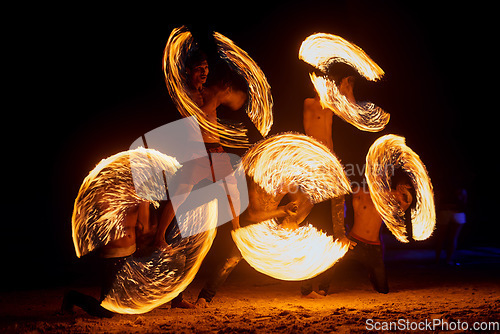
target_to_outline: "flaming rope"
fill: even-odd
[[[350,184],[339,161],[326,146],[313,138],[302,134],[286,133],[269,137],[255,144],[242,158],[242,163],[248,176],[268,193],[277,196],[280,192],[285,191],[289,186],[298,185],[314,204],[341,195],[351,191]]]
[[[165,197],[165,184],[164,175],[168,179],[181,167],[175,159],[151,149],[138,148],[138,149],[122,152],[103,160],[93,169],[85,179],[75,201],[72,220],[73,239],[76,253],[78,257],[125,236],[123,222],[128,210],[145,201],[158,205],[158,200]],[[214,237],[217,220],[217,202],[212,201],[177,218],[179,223],[205,224],[205,228],[200,228],[206,232],[184,239],[169,250],[159,248],[146,257],[129,257],[123,267],[118,273],[111,290],[101,306],[118,313],[144,313],[172,299],[185,289],[194,277],[211,245]],[[162,169],[165,174],[155,172]],[[136,170],[132,174],[131,165]],[[140,185],[138,190],[134,185]],[[139,176],[139,180],[132,179]]]
[[[287,280],[303,280],[314,277],[329,268],[348,251],[348,247],[334,240],[332,236],[328,236],[311,225],[302,226],[293,231],[282,228],[275,220],[270,220],[245,227],[232,232],[233,239],[247,262],[258,271],[278,279]]]
[[[300,59],[326,73],[331,64],[340,62],[348,64],[357,70],[359,74],[369,80],[374,81],[379,79],[384,75],[384,71],[372,60],[366,54],[362,49],[340,37],[332,34],[319,33],[310,36],[303,41],[299,51],[299,59]],[[345,121],[364,131],[376,132],[382,130],[389,121],[390,115],[377,106],[372,103],[368,102],[353,104],[344,95],[340,93],[334,80],[324,76],[318,76],[314,73],[310,73],[311,80],[320,98],[321,105],[325,108],[329,108],[336,114]]]
[[[436,219],[432,184],[425,167],[418,155],[407,146],[403,137],[392,135],[386,135],[379,138],[372,144],[366,157],[366,169],[365,174],[370,191],[371,197],[376,208],[382,217],[386,225],[400,242],[408,242],[404,220],[404,213],[394,196],[390,194],[391,186],[391,174],[394,168],[402,168],[410,177],[416,192],[416,207],[411,212],[413,240],[425,240],[431,235],[434,229]]]
[[[287,133],[270,137],[254,145],[245,155],[242,160],[247,175],[265,191],[273,196],[286,192],[288,187],[299,186],[301,190],[314,204],[352,191],[349,182],[340,163],[327,147],[310,137],[299,134]],[[339,243],[310,225],[303,226],[293,231],[284,229],[273,219],[232,231],[233,239],[247,262],[258,271],[279,279],[288,280],[303,280],[317,275],[333,265],[348,250]]]
[[[171,97],[183,117],[192,116],[196,117],[201,128],[208,133],[219,137],[223,145],[231,147],[248,147],[247,129],[242,127],[223,123],[219,120],[215,122],[210,121],[203,112],[191,99],[187,93],[186,79],[184,75],[185,69],[184,61],[189,50],[194,47],[193,37],[186,27],[181,27],[173,30],[168,40],[164,51],[163,62],[163,69],[168,90]],[[219,33],[215,32],[214,37],[217,43],[219,55],[247,81],[249,92],[249,101],[247,105],[246,112],[259,131],[263,136],[267,135],[273,123],[272,107],[273,103],[270,87],[264,74],[252,58],[243,50],[234,44],[231,40]]]

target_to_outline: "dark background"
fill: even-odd
[[[391,114],[391,121],[384,131],[374,134],[361,131],[335,117],[334,122],[334,149],[344,163],[362,163],[370,144],[382,134],[393,133],[406,137],[408,146],[418,153],[426,165],[437,193],[453,184],[463,184],[469,191],[469,220],[461,236],[461,246],[495,244],[495,231],[498,221],[493,215],[494,210],[497,141],[494,130],[496,109],[495,102],[494,43],[497,39],[486,16],[494,9],[468,3],[446,6],[436,3],[418,2],[410,5],[397,2],[362,1],[316,2],[268,4],[233,3],[206,10],[188,3],[168,7],[78,6],[32,9],[33,13],[19,20],[14,27],[20,31],[13,39],[16,62],[7,63],[17,74],[11,84],[17,93],[15,106],[10,109],[14,122],[4,120],[4,130],[11,130],[4,166],[6,190],[4,230],[2,243],[5,268],[2,289],[23,289],[51,285],[65,284],[78,274],[76,258],[71,237],[71,217],[74,199],[85,176],[102,159],[126,149],[138,136],[180,117],[168,96],[161,66],[163,50],[171,30],[186,23],[218,31],[231,39],[257,62],[267,77],[272,89],[275,119],[271,134],[287,131],[302,131],[302,106],[304,98],[314,96],[306,68],[298,58],[300,43],[313,32],[325,32],[339,35],[361,47],[387,74],[377,83],[360,82],[356,92],[361,100],[371,100]]]

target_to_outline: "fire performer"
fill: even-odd
[[[246,225],[274,218],[283,218],[283,224],[291,228],[298,225],[297,220],[304,219],[308,212],[308,200],[298,192],[297,194],[290,194],[290,201],[287,205],[279,206],[280,202],[287,193],[283,193],[274,198],[264,192],[260,187],[247,177],[249,200],[249,207],[242,215],[233,219],[233,229],[239,228],[241,223]],[[243,91],[245,85],[238,76],[222,64],[214,75],[208,81],[204,93],[204,104],[201,108],[207,118],[216,123],[217,118],[217,107],[224,105],[233,110],[240,109],[246,100],[246,95]],[[210,274],[204,287],[200,292],[196,303],[197,307],[206,307],[213,298],[220,287],[243,257],[233,242],[230,251]],[[224,152],[217,137],[203,133],[204,140],[209,152],[218,153]],[[299,204],[306,211],[298,211]]]
[[[223,105],[232,110],[240,109],[245,103],[247,99],[246,88],[246,83],[224,63],[215,61],[216,70],[208,77],[209,70],[206,56],[201,50],[194,50],[188,56],[186,63],[186,77],[189,96],[198,106],[202,111],[204,117],[213,124],[217,124],[218,120],[217,113],[217,108]],[[217,289],[225,280],[234,267],[242,257],[233,244],[236,254],[232,251],[224,257],[221,263],[208,280],[204,289],[200,293],[196,306],[205,308],[207,301],[211,300]],[[225,152],[218,135],[202,130],[202,135],[209,157],[213,154],[218,154],[218,158],[211,161],[211,177],[215,178],[214,170],[223,175],[228,175],[233,171],[229,158],[225,159],[223,155]],[[234,229],[239,228],[239,217],[234,213],[239,212],[238,190],[235,183],[228,182],[224,185],[230,190],[228,196],[233,218],[231,222]],[[191,173],[192,178],[183,187],[183,192],[187,195],[193,189],[194,183],[200,182],[200,173]],[[231,263],[231,270],[223,269],[227,263]],[[229,196],[230,192],[234,197]]]
[[[275,218],[281,218],[283,228],[295,229],[307,216],[314,205],[302,192],[298,187],[294,189],[289,189],[279,193],[275,196],[268,193],[253,181],[251,178],[247,177],[248,190],[249,196],[249,205],[239,218],[240,224],[243,226]],[[209,277],[204,287],[200,292],[196,304],[200,307],[206,307],[211,302],[217,291],[243,257],[234,242],[226,259],[220,262],[216,268]],[[279,205],[285,196],[288,196],[290,201],[285,205]]]
[[[304,100],[303,115],[303,121],[305,133],[310,136],[325,144],[329,149],[333,151],[332,129],[333,119],[333,111],[328,108],[324,108],[321,103],[317,91],[314,98],[307,98]],[[351,103],[356,104],[356,101],[353,90],[357,75],[357,72],[348,65],[343,63],[337,63],[330,66],[328,73],[330,78],[334,80],[338,88],[340,93],[344,95]]]
[[[324,108],[321,104],[317,91],[314,98],[307,98],[304,102],[303,121],[306,134],[314,138],[323,143],[333,152],[332,126],[333,120],[333,111],[328,108]],[[342,63],[337,63],[330,66],[328,72],[328,76],[334,80],[339,90],[351,103],[355,104],[356,100],[354,96],[354,86],[357,76],[357,72],[349,65]],[[335,223],[343,213],[344,207],[344,198],[334,198],[331,202],[331,207],[332,221]],[[345,244],[349,244],[349,241],[342,234],[339,240]]]
[[[350,262],[357,262],[362,264],[369,272],[369,278],[375,291],[386,294],[389,290],[383,257],[383,252],[380,237],[380,231],[383,221],[380,216],[373,203],[369,191],[363,187],[359,187],[353,188],[352,203],[354,214],[354,223],[346,238],[352,248],[340,261],[341,263]],[[404,211],[408,210],[413,200],[411,181],[408,178],[401,170],[396,170],[393,176],[391,184],[391,193]],[[338,265],[323,274],[318,293],[312,292],[312,284],[302,286],[302,295],[307,296],[312,293],[316,296],[325,296],[328,291],[332,276],[339,266]],[[339,215],[334,221],[334,232],[338,238],[342,238],[346,236],[343,215]]]
[[[185,78],[189,97],[203,111],[203,117],[217,125],[217,107],[223,105],[235,111],[244,105],[247,97],[242,86],[239,82],[239,78],[228,68],[223,66],[217,66],[218,70],[208,78],[209,68],[206,54],[198,48],[190,51],[185,62],[186,66]],[[210,169],[195,164],[190,167],[177,182],[176,188],[179,194],[183,194],[185,201],[191,191],[201,186],[207,179],[211,182],[216,182],[215,173],[226,176],[233,171],[229,157],[225,153],[218,136],[207,132],[202,129],[202,136],[210,161]],[[239,228],[239,217],[234,213],[239,211],[239,194],[236,182],[224,182],[233,217],[232,222],[233,228]],[[182,294],[172,300],[172,307],[193,308],[196,306],[182,299]],[[157,235],[163,235],[174,218],[175,214],[173,209],[159,228],[161,232]],[[177,223],[173,225],[174,233],[178,230]],[[217,154],[217,159],[212,159],[212,154]],[[160,238],[156,244],[165,243]]]
[[[149,240],[157,232],[156,223],[150,216],[149,201],[144,201],[139,204],[129,209],[121,224],[126,234],[121,238],[111,241],[100,248],[96,251],[102,266],[100,300],[93,297],[74,290],[69,290],[65,295],[61,307],[61,314],[72,314],[75,305],[81,308],[91,315],[99,317],[111,318],[114,313],[102,307],[101,302],[105,299],[111,288],[117,274],[125,262],[125,260],[134,254],[139,248],[149,248],[146,244],[139,241]],[[98,210],[105,210],[103,206],[108,204],[101,204]]]
[[[332,136],[333,114],[332,109],[322,107],[317,91],[314,98],[307,98],[304,100],[303,115],[303,122],[305,133],[323,143],[333,152],[333,140]],[[329,77],[335,81],[340,93],[344,95],[351,103],[355,104],[356,100],[354,96],[354,88],[357,72],[348,65],[343,63],[337,63],[330,66],[328,73]],[[341,219],[343,223],[344,207],[344,197],[338,197],[331,200],[331,216],[335,228],[335,222]],[[307,298],[318,298],[321,296],[312,290],[312,280],[308,280],[304,284],[302,291],[311,291],[302,295]],[[350,241],[345,237],[345,233],[338,233],[339,239],[342,243],[348,245],[352,248]]]
[[[186,79],[189,97],[200,107],[204,105],[203,92],[205,83],[206,83],[209,71],[209,67],[205,53],[198,49],[193,51],[186,59]]]

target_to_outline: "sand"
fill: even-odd
[[[58,310],[65,290],[74,286],[64,286],[37,290],[5,291],[1,293],[1,313],[0,331],[22,333],[190,333],[288,333],[363,332],[370,329],[383,329],[387,326],[398,326],[394,328],[408,333],[413,329],[421,329],[425,332],[444,330],[446,325],[438,326],[438,322],[446,322],[449,329],[461,332],[474,326],[489,326],[489,332],[494,332],[492,326],[499,326],[500,316],[500,253],[498,249],[479,248],[459,251],[458,259],[462,262],[460,266],[451,267],[433,264],[432,252],[423,250],[387,250],[386,261],[391,291],[387,296],[373,291],[364,272],[358,267],[347,268],[335,278],[328,295],[320,299],[303,299],[300,295],[301,282],[289,282],[273,279],[255,271],[244,262],[240,263],[208,308],[191,310],[183,309],[171,309],[169,303],[143,315],[116,315],[110,319],[100,319],[88,315],[80,309],[75,309],[75,315],[57,315]],[[194,301],[205,280],[199,276],[185,292],[185,300]],[[79,290],[98,297],[99,288],[90,286],[78,286]]]

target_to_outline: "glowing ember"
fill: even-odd
[[[431,235],[434,229],[436,219],[432,184],[425,167],[418,155],[407,146],[403,137],[392,135],[385,135],[376,140],[372,145],[366,157],[366,169],[365,174],[374,205],[382,217],[386,225],[400,242],[408,242],[404,220],[404,213],[394,196],[390,194],[390,183],[392,171],[396,168],[402,168],[410,177],[416,192],[416,208],[411,210],[412,232],[414,240],[425,240]]]
[[[76,253],[79,257],[125,236],[124,220],[129,210],[146,201],[158,206],[157,199],[163,199],[166,191],[163,177],[170,178],[180,166],[175,159],[151,149],[140,148],[119,153],[101,161],[86,177],[75,201],[72,220],[73,238]],[[194,277],[215,236],[215,228],[217,221],[217,201],[213,201],[176,218],[180,223],[205,224],[201,229],[206,232],[184,239],[169,250],[159,248],[142,257],[130,256],[119,272],[110,292],[101,306],[118,313],[144,313],[172,299],[185,289]],[[134,169],[134,177],[141,177],[135,183],[141,185],[140,189],[135,189],[131,168],[132,164]],[[165,171],[158,175],[157,170]]]
[[[184,26],[173,30],[166,44],[163,60],[163,66],[167,87],[172,98],[182,116],[195,116],[201,128],[206,132],[220,138],[221,144],[231,147],[248,147],[248,140],[246,134],[247,130],[240,126],[226,124],[219,120],[215,122],[209,120],[198,106],[192,101],[187,92],[184,61],[187,53],[194,46],[193,36]],[[246,80],[249,88],[249,101],[247,105],[246,112],[259,131],[264,137],[269,132],[273,122],[272,107],[273,103],[269,85],[265,76],[256,63],[249,57],[247,53],[234,44],[231,40],[215,31],[214,35],[220,56]]]
[[[326,73],[330,65],[339,62],[345,63],[356,69],[360,75],[371,81],[375,81],[379,79],[383,76],[384,72],[374,61],[370,59],[362,49],[338,36],[330,34],[319,33],[309,36],[302,44],[299,51],[299,58],[309,64]],[[341,118],[361,130],[375,132],[382,130],[389,121],[390,115],[372,103],[368,102],[354,104],[347,99],[344,95],[340,93],[336,85],[335,81],[325,76],[320,77],[313,73],[310,73],[311,80],[320,98],[320,102],[324,108],[328,108]]]
[[[312,203],[316,203],[351,192],[349,182],[340,163],[327,147],[310,137],[301,134],[287,133],[268,138],[254,145],[243,158],[243,165],[248,176],[270,195],[274,196],[291,191],[298,185],[300,190],[309,198]],[[274,219],[231,231],[233,239],[247,262],[257,270],[273,277],[285,280],[301,280],[313,277],[330,267],[348,251],[342,245],[310,225],[303,226],[293,230],[283,229]]]

